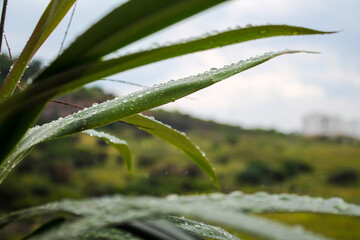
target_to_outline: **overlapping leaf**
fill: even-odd
[[[205,34],[199,37],[172,43],[152,49],[137,52],[113,59],[95,62],[93,64],[83,65],[71,69],[72,73],[75,72],[81,75],[78,79],[69,81],[64,78],[62,79],[63,85],[59,86],[57,85],[51,86],[45,90],[56,92],[57,95],[70,91],[89,82],[111,75],[141,66],[155,62],[191,53],[228,45],[234,44],[251,40],[279,36],[307,35],[314,34],[327,34],[332,32],[324,32],[306,28],[283,25],[266,25],[264,26],[258,26],[241,28],[237,28],[214,34]],[[37,91],[38,86],[34,85],[33,91]],[[48,81],[50,80],[44,79],[41,81]]]
[[[7,123],[0,123],[0,132],[12,136],[13,141],[7,141],[3,143],[4,151],[11,148],[21,137],[24,132],[34,121],[45,105],[47,101],[54,97],[75,89],[89,82],[120,72],[158,61],[190,53],[194,52],[241,42],[256,39],[275,36],[292,35],[323,34],[331,32],[323,32],[305,28],[282,25],[270,25],[266,26],[262,26],[242,28],[237,28],[216,34],[211,35],[207,35],[194,39],[136,53],[105,61],[99,61],[89,62],[82,64],[73,64],[66,70],[60,73],[46,74],[41,75],[29,88],[16,96],[0,105],[5,110],[0,113],[0,119]]]
[[[297,53],[302,51],[294,51],[286,50],[281,52],[268,53],[245,61],[241,61],[218,69],[213,69],[197,75],[173,81],[136,92],[122,98],[117,98],[80,111],[65,118],[57,120],[39,127],[31,129],[14,151],[11,154],[7,160],[0,165],[0,182],[4,179],[9,172],[19,163],[19,156],[28,149],[41,142],[55,138],[60,137],[105,125],[153,108],[176,100],[197,91],[214,84],[229,77],[265,62],[277,56],[290,53]],[[209,169],[205,165],[199,165],[205,169]],[[209,176],[214,180],[214,175]],[[187,153],[187,149],[182,150]]]
[[[21,112],[37,104],[42,103],[50,98],[77,88],[89,82],[97,80],[110,75],[155,62],[187,54],[246,41],[270,37],[279,36],[307,35],[314,34],[327,34],[333,32],[324,32],[306,28],[283,25],[267,25],[263,26],[254,26],[242,28],[237,28],[214,34],[206,34],[202,36],[162,46],[152,49],[137,52],[113,59],[91,63],[73,67],[68,70],[63,72],[60,76],[52,76],[45,79],[40,76],[38,82],[34,82],[31,86],[11,101],[6,103],[10,107],[0,114],[0,118],[12,113]]]
[[[48,68],[37,78],[33,82],[43,82],[35,93],[27,90],[23,91],[15,97],[11,97],[8,101],[3,101],[0,105],[0,144],[2,147],[0,154],[1,163],[6,158],[15,147],[27,131],[34,123],[48,101],[56,95],[56,91],[52,88],[55,86],[61,86],[80,77],[84,70],[88,69],[88,65],[80,66],[84,62],[93,61],[97,62],[101,56],[106,55],[107,51],[111,51],[133,42],[168,26],[217,4],[224,0],[200,0],[196,1],[188,0],[181,1],[173,0],[168,1],[154,0],[140,1],[142,0],[134,0],[124,4],[105,17],[86,32]],[[72,0],[62,1],[54,0],[52,5],[44,20],[59,19],[59,14],[62,10],[59,11],[57,7],[68,4]],[[4,98],[12,92],[15,85],[19,79],[14,78],[12,81],[12,87],[4,87],[6,93],[3,94]],[[36,43],[27,53],[29,56],[24,58],[25,61],[32,55],[32,50],[38,48]],[[18,70],[13,74],[20,78],[23,67],[19,66]],[[91,54],[90,60],[87,58],[89,51],[96,50],[96,56]],[[47,22],[44,30],[37,33],[49,33]],[[42,36],[39,36],[33,41],[38,42],[42,42]],[[7,114],[10,108],[16,111],[9,115]],[[42,77],[51,75],[50,80],[46,77],[45,84]],[[44,93],[44,89],[51,89],[50,93]],[[17,111],[18,106],[23,109],[19,111]],[[26,61],[20,62],[26,66]],[[24,104],[29,106],[23,108]],[[72,70],[75,66],[79,66]]]

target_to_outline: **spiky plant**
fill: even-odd
[[[96,105],[55,121],[33,127],[39,115],[51,100],[81,87],[86,84],[111,75],[163,60],[195,52],[257,39],[271,37],[330,33],[301,27],[282,25],[251,26],[243,28],[237,28],[169,44],[109,59],[104,57],[134,42],[224,1],[220,0],[146,0],[132,0],[116,8],[77,38],[72,44],[35,78],[29,86],[14,94],[15,88],[31,59],[77,0],[51,0],[35,28],[29,40],[0,88],[0,183],[4,180],[11,170],[39,143],[77,133],[82,133],[104,139],[116,148],[125,160],[128,170],[132,171],[132,158],[130,149],[126,142],[110,134],[93,130],[99,127],[118,121],[134,125],[176,146],[191,158],[211,179],[215,185],[219,185],[214,169],[201,150],[189,140],[187,136],[152,118],[140,114],[144,111],[174,101],[283,54],[299,53],[306,51],[288,50],[269,53],[181,79],[165,83]],[[65,217],[54,217],[27,237],[33,239],[139,239],[197,239],[201,237],[216,239],[239,239],[218,226],[223,226],[269,239],[329,239],[322,236],[250,215],[253,212],[314,212],[360,216],[360,208],[337,199],[321,200],[291,195],[247,195],[237,192],[229,195],[213,194],[194,197],[171,196],[165,199],[146,197],[133,198],[121,196],[81,201],[62,201],[13,213],[0,218],[0,226],[19,219],[64,212],[70,214]],[[218,225],[214,226],[188,219],[174,216],[185,216]]]

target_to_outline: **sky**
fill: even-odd
[[[149,37],[139,41],[120,51],[119,54],[148,47],[154,44],[197,36],[216,30],[224,30],[230,27],[251,25],[282,24],[301,26],[326,31],[340,31],[336,34],[308,36],[280,37],[258,40],[200,52],[152,64],[112,76],[111,78],[128,81],[148,86],[200,73],[215,67],[219,67],[268,52],[286,49],[307,50],[321,52],[321,54],[293,54],[279,57],[187,97],[164,106],[165,110],[175,110],[201,118],[241,126],[247,128],[272,128],[286,132],[302,132],[302,118],[309,113],[320,113],[339,116],[344,120],[360,121],[360,29],[359,0],[233,0],[224,3],[165,29]],[[5,31],[13,54],[19,54],[30,35],[42,12],[50,1],[43,0],[9,0]],[[65,44],[65,48],[82,32],[116,6],[120,5],[123,1],[107,0],[78,0],[73,20]],[[70,17],[71,11],[35,56],[47,64],[57,56]],[[106,90],[120,96],[139,89],[137,87],[116,83],[100,81],[93,84],[101,86]]]

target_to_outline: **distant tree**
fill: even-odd
[[[330,174],[327,180],[328,183],[334,185],[340,185],[338,186],[345,185],[355,185],[359,179],[358,174],[355,170],[351,169],[340,169]]]

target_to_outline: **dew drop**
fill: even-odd
[[[268,32],[265,28],[264,30],[262,30],[258,33],[262,34],[266,34]]]

